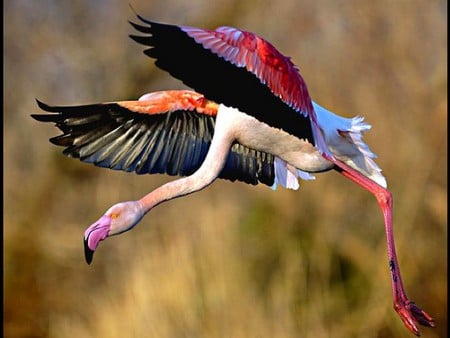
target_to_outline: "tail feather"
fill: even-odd
[[[359,116],[352,118],[344,118],[333,113],[313,102],[319,126],[323,133],[325,141],[331,153],[338,159],[342,161],[382,186],[387,188],[387,183],[385,177],[381,174],[381,169],[373,159],[377,157],[364,142],[362,133],[371,129],[371,125],[365,122],[363,117]]]
[[[359,116],[352,118],[351,120],[352,122],[350,130],[348,130],[345,136],[350,139],[350,142],[353,143],[362,155],[353,158],[356,168],[362,169],[368,176],[370,178],[382,186],[387,188],[387,183],[385,177],[380,173],[382,172],[381,168],[377,165],[373,159],[378,157],[372,152],[367,144],[363,142],[362,136],[363,138],[362,132],[371,129],[371,125],[363,122],[364,118]]]

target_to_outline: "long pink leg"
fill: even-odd
[[[384,217],[388,256],[393,296],[393,306],[407,328],[416,335],[420,337],[420,333],[416,325],[416,321],[423,326],[434,327],[434,319],[408,299],[405,292],[401,276],[395,248],[393,229],[393,219],[392,215],[393,201],[391,192],[363,175],[339,160],[326,157],[338,167],[337,170],[341,174],[369,191],[375,196],[382,211]]]

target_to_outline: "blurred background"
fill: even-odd
[[[127,37],[134,31],[127,21],[136,19],[127,1],[111,0],[91,1],[17,0],[4,3],[4,337],[412,337],[393,310],[382,215],[373,196],[333,171],[316,175],[316,181],[302,182],[299,191],[276,190],[219,180],[204,191],[156,207],[134,230],[102,242],[90,267],[84,261],[82,238],[84,230],[114,203],[138,198],[175,177],[161,175],[143,176],[98,168],[64,156],[48,139],[59,134],[57,128],[31,120],[30,114],[40,112],[35,103],[35,97],[50,104],[69,105],[135,99],[146,92],[185,87],[157,68],[142,52],[144,48]],[[447,337],[447,2],[442,0],[318,1],[294,0],[276,1],[134,0],[130,3],[138,13],[152,20],[208,28],[229,25],[252,31],[271,41],[283,54],[291,56],[303,75],[313,99],[334,112],[349,117],[362,114],[373,127],[364,138],[376,154],[394,197],[395,237],[407,295],[436,319],[436,329],[421,328],[423,337]]]

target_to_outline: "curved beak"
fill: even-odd
[[[112,220],[110,216],[104,215],[97,221],[87,228],[84,234],[84,246],[85,258],[88,265],[92,262],[94,252],[98,246],[100,241],[104,240],[109,234],[111,222]]]

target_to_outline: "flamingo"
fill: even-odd
[[[259,183],[275,188],[280,185],[289,189],[299,189],[298,178],[306,180],[314,179],[313,174],[333,170],[359,185],[374,195],[383,213],[394,308],[407,328],[416,335],[420,335],[417,324],[434,328],[433,318],[407,298],[401,276],[394,243],[392,207],[393,199],[381,170],[373,160],[376,156],[363,141],[361,134],[371,128],[362,117],[346,118],[336,115],[312,100],[297,67],[266,40],[250,32],[225,26],[212,30],[154,22],[137,15],[140,23],[129,22],[141,35],[129,35],[133,40],[148,47],[143,53],[155,60],[156,65],[194,90],[171,90],[148,93],[133,101],[123,101],[73,106],[50,106],[37,100],[37,105],[48,114],[32,114],[33,119],[44,122],[53,122],[64,133],[49,140],[56,145],[65,147],[63,154],[100,167],[139,173],[164,173],[182,177],[163,185],[138,200],[117,203],[108,209],[100,218],[87,228],[84,234],[85,259],[90,265],[94,253],[101,241],[134,228],[148,212],[161,203],[204,189],[217,178],[239,181],[255,185]]]

